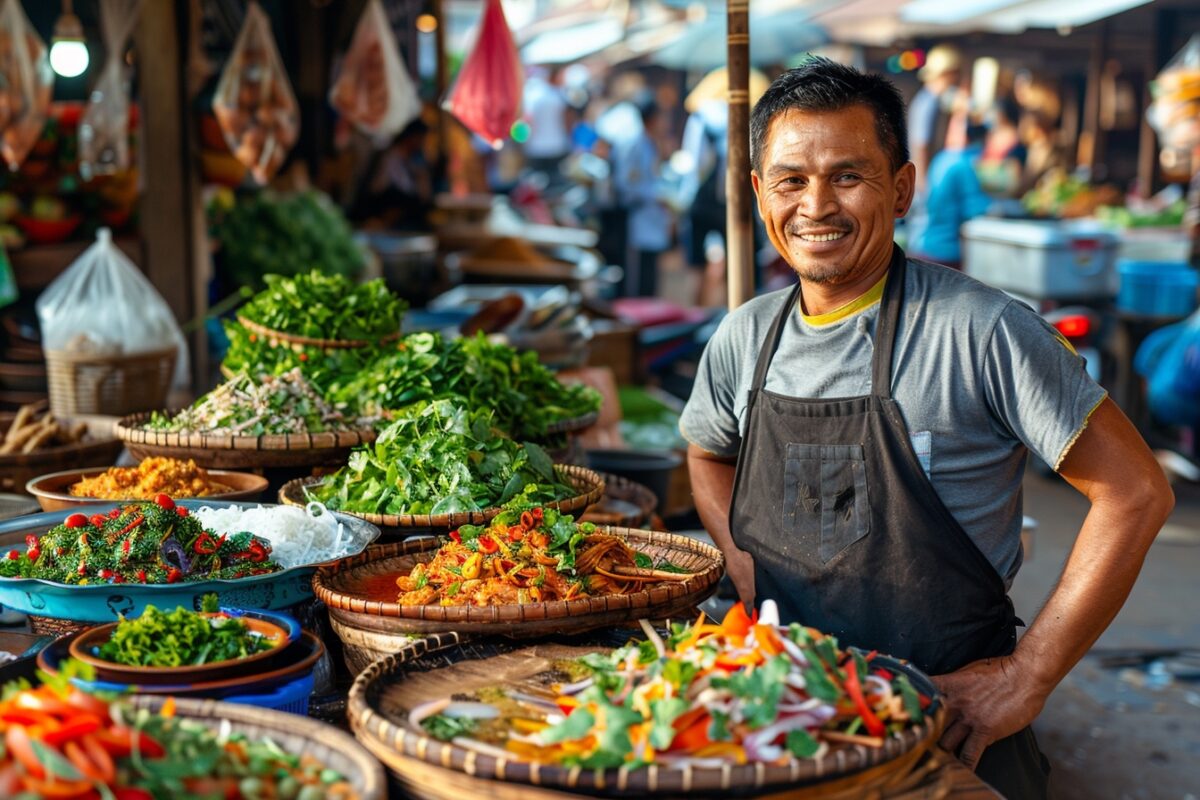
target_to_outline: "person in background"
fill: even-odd
[[[984,213],[992,201],[982,186],[975,169],[983,152],[988,130],[980,121],[972,120],[967,122],[965,136],[967,147],[957,150],[945,150],[935,156],[930,166],[927,180],[929,214],[925,226],[914,238],[912,245],[914,256],[961,270],[960,228],[963,223]]]
[[[628,296],[654,296],[657,291],[657,272],[659,255],[671,245],[672,221],[670,213],[662,201],[659,177],[660,163],[658,144],[668,120],[658,107],[652,95],[646,94],[635,100],[643,126],[641,134],[616,152],[614,170],[614,184],[618,204],[626,210],[628,235],[624,293]]]
[[[555,79],[556,75],[547,73],[544,68],[534,67],[525,83],[523,97],[524,115],[530,126],[529,136],[523,147],[528,168],[547,174],[553,178],[557,174],[559,162],[571,152],[572,144],[567,118],[568,104]]]
[[[945,147],[949,123],[960,95],[959,86],[962,79],[962,55],[951,45],[937,45],[929,50],[925,64],[917,74],[923,84],[910,103],[908,117],[908,145],[916,171],[916,192],[918,197],[924,196],[926,175],[933,157]]]
[[[371,219],[383,227],[422,230],[429,228],[427,215],[433,196],[433,179],[432,170],[425,156],[425,140],[430,128],[419,117],[399,133],[388,148],[374,155],[367,177],[348,215],[353,220]]]
[[[720,98],[703,102],[689,117],[685,125],[681,150],[689,156],[691,168],[683,175],[679,190],[681,207],[686,209],[682,234],[688,265],[703,272],[696,299],[703,305],[714,294],[713,287],[724,279],[725,265],[723,238],[726,226],[726,205],[725,192],[728,125],[728,103]]]
[[[999,98],[991,111],[991,123],[977,168],[980,180],[986,190],[999,195],[1012,196],[1020,185],[1027,150],[1021,141],[1018,127],[1021,112],[1020,107],[1013,97]]]

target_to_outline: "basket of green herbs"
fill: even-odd
[[[345,467],[328,477],[299,479],[284,485],[280,492],[280,502],[299,506],[315,500],[330,508],[362,518],[384,528],[422,528],[445,529],[486,522],[500,512],[500,506],[521,495],[530,503],[552,507],[564,512],[580,511],[599,500],[604,490],[604,480],[594,471],[574,466],[555,465],[538,445],[515,441],[498,427],[494,410],[484,407],[470,407],[444,399],[412,404],[399,414],[372,444],[355,449]]]
[[[254,337],[261,337],[266,344],[276,346],[313,346],[330,349],[361,348],[398,338],[406,303],[387,288],[381,278],[359,284],[339,274],[325,274],[314,270],[289,277],[274,275],[265,276],[267,288],[253,296],[239,311],[237,321]]]

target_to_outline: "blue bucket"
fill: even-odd
[[[310,672],[269,692],[259,694],[235,695],[222,698],[222,702],[250,705],[306,716],[308,712],[309,700],[314,688],[315,671]]]
[[[1122,260],[1117,263],[1120,282],[1116,306],[1121,312],[1151,317],[1181,318],[1191,314],[1197,307],[1197,291],[1200,286],[1200,274],[1184,262],[1136,261]]]

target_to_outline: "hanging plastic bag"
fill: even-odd
[[[412,80],[404,66],[394,33],[380,0],[369,0],[359,21],[339,74],[329,96],[330,103],[347,120],[373,139],[377,146],[384,146],[421,113],[421,103]]]
[[[1135,370],[1147,379],[1147,401],[1152,415],[1162,423],[1185,426],[1200,426],[1200,310],[1183,321],[1160,329],[1151,334],[1140,346],[1135,358]]]
[[[260,184],[266,184],[281,166],[298,137],[299,127],[298,106],[273,38],[269,20],[256,1],[247,6],[246,18],[228,62],[223,69],[213,101],[213,109],[228,146],[237,160],[249,169],[253,178]]]
[[[170,307],[145,276],[112,241],[109,229],[101,228],[94,243],[38,297],[36,304],[44,350],[110,356],[158,351],[174,343],[178,351],[175,367],[175,384],[186,385],[189,375],[186,343]]]
[[[49,62],[47,49],[24,13],[19,0],[3,0],[0,9],[0,153],[11,170],[16,170],[23,162],[43,131],[52,95],[54,74]]]
[[[110,174],[127,169],[129,165],[129,76],[124,57],[126,44],[138,21],[143,0],[100,0],[100,26],[107,56],[101,76],[92,91],[79,128],[79,154],[81,175],[87,180],[98,174]]]
[[[1200,145],[1200,34],[1194,34],[1188,42],[1159,73],[1152,85],[1153,102],[1147,112],[1148,121],[1158,134],[1162,145],[1165,149],[1188,150]]]
[[[500,0],[487,0],[475,45],[462,67],[443,107],[454,115],[468,129],[498,149],[509,135],[513,124],[520,116],[524,80],[523,71],[516,46],[504,15]]]

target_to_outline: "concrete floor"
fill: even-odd
[[[1185,647],[1200,652],[1200,609],[1196,589],[1200,568],[1200,486],[1176,486],[1177,508],[1149,554],[1140,577],[1122,611],[1096,645],[1054,692],[1035,726],[1042,748],[1052,761],[1054,794],[1059,800],[1200,798],[1200,655],[1194,655],[1189,663],[1178,657],[1151,668],[1109,668],[1100,663],[1102,651],[1115,649],[1153,650]],[[1062,480],[1031,475],[1026,481],[1025,513],[1040,522],[1031,553],[1013,585],[1012,596],[1020,617],[1031,622],[1054,585],[1087,510],[1087,502]]]

